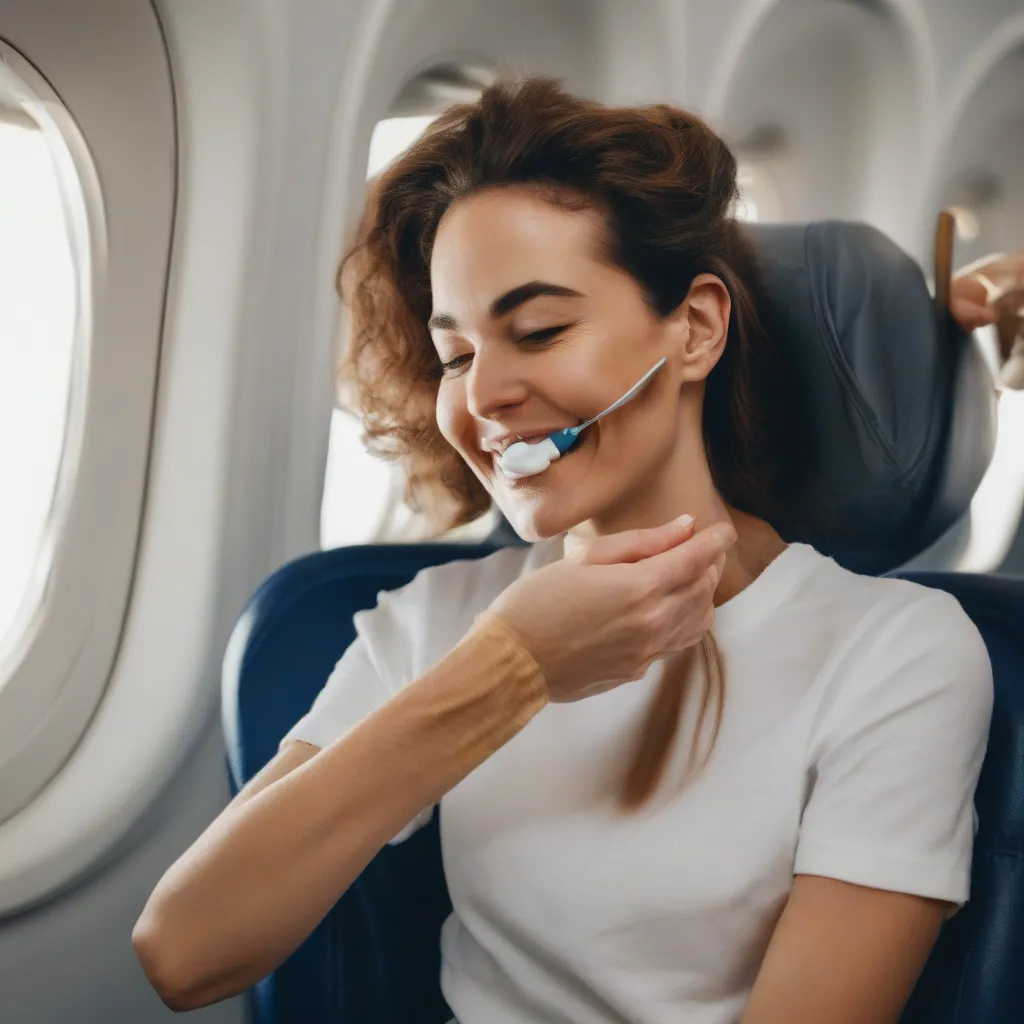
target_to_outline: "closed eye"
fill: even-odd
[[[572,324],[566,324],[551,327],[536,331],[526,335],[520,339],[521,342],[538,343],[542,343],[553,339],[566,330],[575,325]]]
[[[441,373],[446,376],[462,368],[471,358],[470,354],[457,356],[450,360],[441,363]]]
[[[518,343],[541,345],[552,340],[576,324],[570,323],[568,324],[558,325],[532,332],[521,337]],[[472,354],[462,354],[448,361],[442,362],[440,367],[442,376],[451,376],[464,369],[472,358]]]

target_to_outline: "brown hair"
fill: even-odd
[[[569,95],[550,78],[504,78],[486,89],[477,102],[450,107],[372,186],[356,242],[339,269],[338,286],[351,314],[347,349],[339,376],[349,400],[363,416],[368,444],[377,454],[401,460],[406,470],[408,501],[443,527],[468,523],[488,509],[491,499],[473,473],[441,436],[434,417],[441,365],[426,327],[431,310],[430,253],[441,217],[454,202],[480,189],[516,185],[538,189],[555,203],[599,210],[606,220],[609,260],[637,280],[651,309],[665,317],[684,300],[697,273],[717,274],[730,293],[732,308],[725,351],[706,382],[703,415],[704,442],[714,482],[723,498],[735,508],[774,521],[781,473],[778,456],[784,404],[780,361],[758,314],[756,265],[731,213],[737,194],[735,159],[726,145],[701,118],[668,105],[615,109]],[[694,660],[692,651],[668,661],[621,797],[625,807],[638,807],[656,788],[667,766]],[[699,644],[706,671],[706,684],[691,751],[695,751],[709,705],[715,708],[714,726],[701,763],[709,756],[721,722],[724,695],[723,661],[711,634]]]

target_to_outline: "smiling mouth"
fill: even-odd
[[[562,431],[571,429],[582,424],[584,420],[577,420],[576,423],[561,427],[554,427],[546,431],[529,433],[515,436],[497,443],[497,447],[486,447],[482,446],[482,450],[487,454],[498,456],[503,455],[508,448],[519,442],[536,443]]]
[[[551,432],[536,433],[521,435],[498,442],[496,447],[483,447],[482,449],[486,454],[498,457],[502,455],[514,444],[521,442],[532,443],[540,441],[549,436]]]
[[[521,443],[532,444],[541,442],[548,437],[550,432],[532,434],[520,435],[513,439],[505,441],[502,445],[499,454],[502,455],[514,444]]]
[[[526,442],[533,441],[539,441],[549,437],[551,432],[534,435],[526,435],[507,444],[499,451],[494,449],[488,450],[485,454],[490,456],[494,473],[508,486],[520,486],[539,479],[547,470],[529,476],[519,477],[508,476],[504,471],[501,464],[501,456],[511,444],[519,440]],[[588,431],[583,431],[574,445],[560,456],[549,464],[548,469],[557,462],[563,461],[581,448],[585,446]]]

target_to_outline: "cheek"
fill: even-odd
[[[444,439],[460,452],[464,450],[464,441],[470,418],[461,390],[452,386],[452,382],[442,382],[437,395],[435,413],[437,425]]]

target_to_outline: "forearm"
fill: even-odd
[[[329,747],[243,803],[227,810],[168,872],[155,891],[137,929],[136,945],[149,975],[166,999],[182,1008],[206,1004],[244,990],[284,960],[313,929],[381,847],[422,810],[431,805],[520,730],[546,703],[546,688],[535,661],[496,620],[487,620],[434,668]]]

